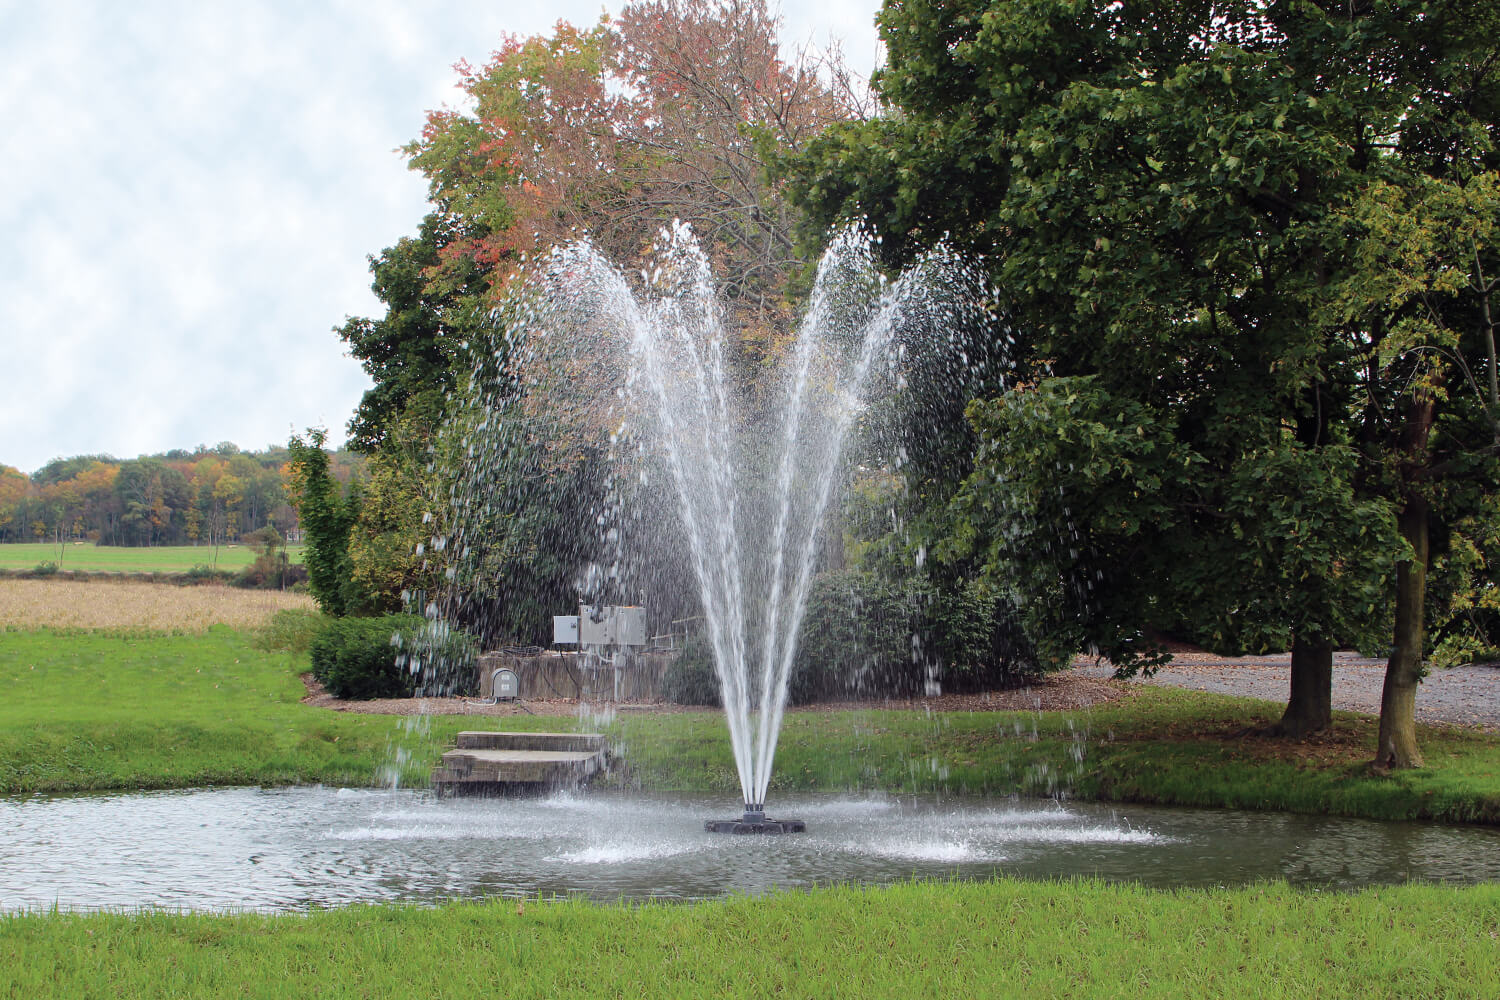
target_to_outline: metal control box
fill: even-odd
[[[553,644],[578,644],[580,631],[580,617],[575,615],[567,615],[565,616],[553,616],[554,630]]]
[[[577,639],[571,640],[587,646],[643,646],[647,645],[645,607],[635,606],[581,605],[578,619]]]

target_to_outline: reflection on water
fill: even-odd
[[[582,894],[598,899],[689,899],[838,882],[881,884],[910,878],[1085,875],[1163,886],[1233,885],[1266,879],[1340,888],[1415,880],[1453,882],[1500,881],[1500,831],[1270,814],[965,799],[777,799],[772,814],[807,820],[808,833],[773,838],[705,834],[702,820],[730,816],[735,804],[718,799],[592,793],[517,800],[438,799],[426,792],[301,787],[0,799],[0,910],[46,907],[77,909],[144,907],[277,910],[384,900],[422,901],[524,894]]]

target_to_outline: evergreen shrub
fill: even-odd
[[[344,617],[327,621],[312,639],[309,645],[312,673],[334,696],[354,700],[391,697],[410,697],[415,689],[416,677],[397,660],[403,636],[415,633],[426,625],[425,619],[417,615],[400,614],[365,618]]]
[[[667,667],[663,675],[661,693],[665,700],[676,704],[716,706],[722,704],[720,683],[713,664],[711,646],[701,635],[690,634],[677,658]]]

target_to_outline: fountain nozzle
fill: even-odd
[[[730,820],[709,820],[705,822],[705,831],[713,833],[761,834],[775,834],[805,832],[806,826],[802,820],[784,820],[770,819],[766,817],[764,803],[745,802],[742,818]]]

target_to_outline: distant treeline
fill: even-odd
[[[204,446],[123,460],[104,454],[55,459],[29,477],[11,467],[0,465],[0,542],[89,540],[100,544],[124,546],[222,544],[269,525],[286,538],[298,532],[297,514],[288,487],[286,447],[247,452],[228,442],[211,447]],[[363,459],[340,450],[330,454],[331,473],[345,484],[355,476]]]

